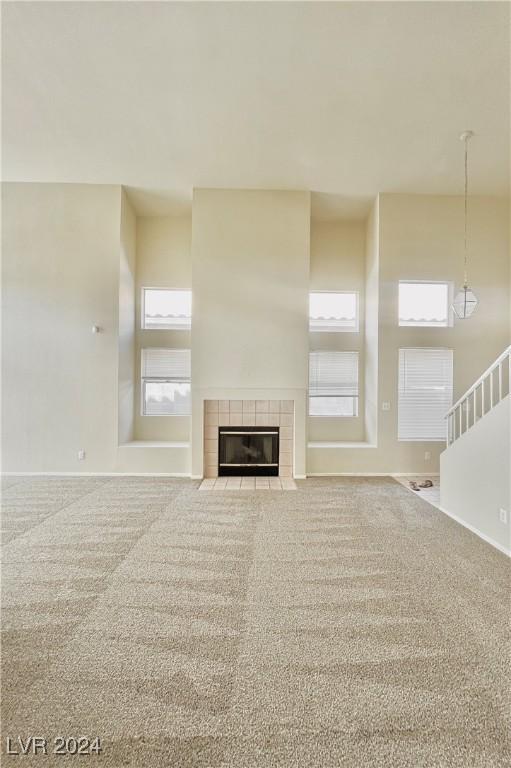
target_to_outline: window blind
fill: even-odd
[[[315,351],[309,354],[309,415],[324,416],[356,416],[358,412],[358,352]]]
[[[453,353],[451,349],[410,348],[399,350],[398,418],[398,439],[412,441],[440,441],[445,439],[446,429],[445,414],[452,405],[453,383]]]
[[[187,349],[147,348],[142,350],[142,377],[152,379],[181,380],[189,380],[191,376],[191,351]]]
[[[142,414],[148,416],[190,415],[191,411],[191,354],[189,349],[146,348],[142,350],[141,362],[142,374]]]

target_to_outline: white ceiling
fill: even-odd
[[[314,216],[363,217],[377,192],[458,194],[463,189],[463,156],[458,134],[467,127],[477,133],[471,144],[472,192],[501,195],[509,194],[509,3],[492,2],[378,2],[284,3],[17,2],[3,3],[3,178],[18,181],[112,183],[128,185],[139,213],[181,212],[188,207],[193,187],[291,188],[312,190]]]

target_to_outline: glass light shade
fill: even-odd
[[[466,319],[470,317],[476,308],[478,300],[474,293],[469,287],[465,285],[459,290],[454,299],[452,306],[453,311],[458,319]]]

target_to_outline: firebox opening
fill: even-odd
[[[278,476],[279,468],[279,427],[219,427],[219,463],[218,472],[219,476],[252,476],[257,475]]]

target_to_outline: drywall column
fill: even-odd
[[[192,279],[193,301],[192,340],[192,475],[201,477],[203,458],[203,400],[208,398],[245,399],[290,399],[290,391],[295,402],[295,475],[305,475],[305,396],[308,374],[308,308],[310,241],[310,193],[300,192],[198,189],[194,191],[192,214]]]
[[[122,444],[133,440],[134,430],[135,357],[135,281],[136,259],[136,218],[130,203],[124,190],[122,190],[121,205],[120,238],[119,306],[119,357],[118,376],[119,398],[118,429],[118,443]]]
[[[379,198],[377,198],[372,208],[367,222],[366,235],[366,293],[365,316],[365,436],[366,442],[372,445],[377,445],[378,415],[378,351],[379,311]]]

